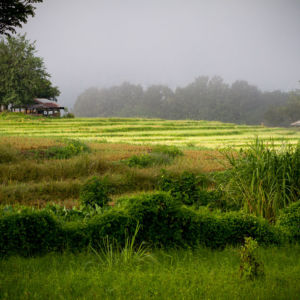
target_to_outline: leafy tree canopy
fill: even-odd
[[[34,98],[39,97],[55,100],[60,93],[57,87],[53,87],[49,79],[50,77],[45,68],[42,58],[35,56],[36,51],[34,43],[31,43],[27,40],[25,35],[18,35],[15,37],[8,37],[0,41],[0,105],[8,106],[10,104],[16,106],[32,103]]]
[[[22,23],[26,23],[29,16],[33,16],[36,14],[34,13],[35,7],[31,4],[44,2],[41,0],[0,0],[0,35],[4,34],[8,36],[12,33],[16,33],[15,27],[22,27]]]

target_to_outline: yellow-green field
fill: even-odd
[[[239,147],[252,140],[257,136],[263,139],[273,139],[279,143],[284,139],[292,143],[297,142],[300,138],[300,133],[299,129],[293,128],[270,128],[262,126],[251,126],[217,122],[184,120],[175,121],[156,119],[147,119],[87,118],[65,119],[43,119],[25,118],[0,118],[0,137],[9,136],[43,137],[52,138],[64,138],[79,139],[94,142],[122,143],[146,145],[161,144],[175,145],[180,147],[217,148],[228,146],[234,146]]]

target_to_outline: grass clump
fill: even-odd
[[[8,144],[0,144],[0,163],[6,163],[13,162],[18,160],[18,154],[19,154],[17,150],[10,145]]]
[[[131,156],[127,161],[126,159],[126,164],[130,167],[136,167],[143,168],[162,165],[166,165],[171,164],[175,157],[181,156],[184,154],[183,153],[180,149],[176,148],[178,147],[172,146],[159,145],[154,147],[150,153],[143,154],[139,155],[135,155]]]
[[[52,159],[67,159],[80,154],[83,153],[90,153],[91,149],[84,143],[78,140],[67,140],[63,146],[53,146],[46,149],[40,149],[29,151],[34,154],[35,158]]]
[[[183,153],[180,149],[175,146],[158,145],[154,147],[153,146],[152,153],[161,153],[166,155],[172,158],[178,157],[179,156],[183,156]]]
[[[171,159],[168,155],[160,153],[149,153],[151,154],[134,155],[129,158],[126,162],[129,167],[136,167],[143,168],[155,166],[160,165],[167,165],[171,163]]]
[[[273,144],[267,144],[257,138],[256,141],[246,149],[239,152],[227,152],[226,156],[231,168],[223,178],[222,186],[229,200],[234,202],[240,207],[249,213],[264,217],[270,221],[274,221],[278,215],[279,210],[298,200],[300,195],[300,143],[296,147],[288,146],[283,147],[277,150]]]
[[[46,157],[50,157],[58,159],[66,159],[80,154],[85,152],[89,152],[91,151],[89,147],[84,143],[78,140],[68,140],[65,146],[61,147],[51,147],[47,149],[46,153]]]
[[[116,267],[120,267],[125,268],[138,266],[148,260],[154,261],[154,258],[149,254],[151,250],[147,248],[143,242],[137,244],[136,239],[140,226],[138,223],[132,237],[126,235],[124,245],[122,246],[115,240],[111,241],[108,237],[104,238],[103,241],[102,246],[100,246],[98,250],[91,248],[92,252],[95,254],[101,265],[112,269]]]
[[[173,161],[175,157],[183,155],[183,153],[180,149],[176,148],[178,147],[172,146],[159,145],[154,147],[150,153],[143,154],[139,155],[135,155],[131,156],[127,161],[126,159],[126,164],[130,167],[146,168],[149,167],[164,165],[168,165]]]

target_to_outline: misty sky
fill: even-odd
[[[54,84],[59,86],[62,93],[58,100],[63,104],[72,106],[78,95],[87,88],[93,86],[100,87],[109,86],[127,81],[145,86],[160,83],[174,87],[184,85],[191,82],[199,75],[220,75],[226,82],[231,83],[238,79],[244,79],[264,90],[282,89],[286,91],[299,87],[300,73],[300,0],[84,0],[44,0],[44,3],[37,5],[36,16],[30,19],[20,32],[26,32],[29,39],[35,41],[39,56],[43,57]]]

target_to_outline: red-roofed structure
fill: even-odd
[[[47,99],[39,98],[35,98],[33,104],[19,106],[17,107],[11,107],[11,111],[16,111],[23,112],[27,114],[41,115],[48,116],[60,116],[60,110],[65,108],[56,102]]]

